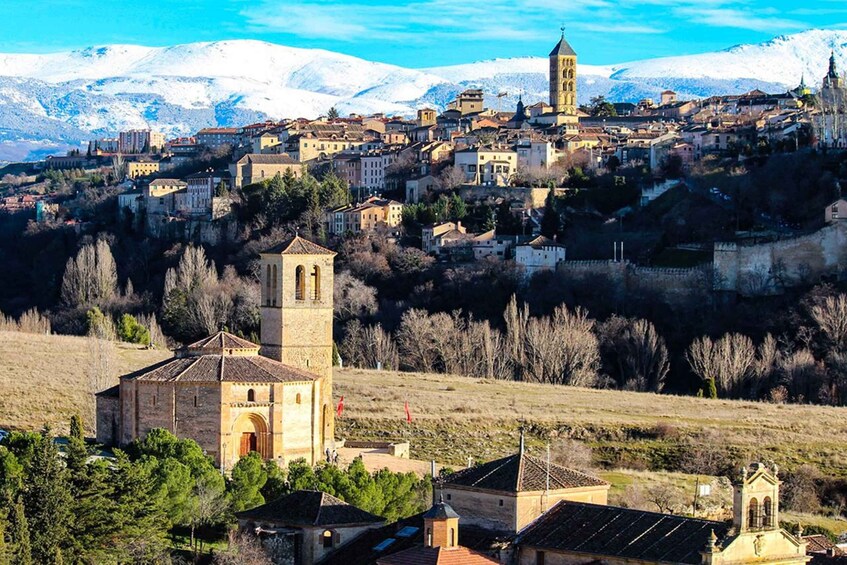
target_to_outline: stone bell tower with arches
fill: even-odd
[[[739,533],[756,532],[779,529],[779,521],[778,508],[780,482],[778,478],[778,469],[774,464],[771,468],[761,463],[752,463],[749,468],[744,468],[734,485],[733,514],[733,524]]]
[[[564,25],[560,40],[549,55],[549,102],[555,113],[576,117],[577,113],[577,54],[564,37]]]
[[[261,355],[321,376],[320,394],[315,399],[315,417],[320,423],[322,445],[329,446],[334,438],[334,411],[332,403],[332,381],[334,252],[298,236],[261,253]]]

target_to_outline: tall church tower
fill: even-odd
[[[334,437],[334,412],[332,404],[333,297],[334,274],[333,269],[335,253],[301,237],[297,236],[261,254],[261,355],[310,372],[322,378],[319,393],[316,397],[316,418],[320,418],[323,443],[331,442]]]
[[[577,54],[566,40],[564,36],[564,27],[560,40],[549,56],[550,67],[549,84],[549,102],[556,113],[572,116],[576,116],[577,110]]]
[[[842,79],[838,73],[834,51],[832,51],[829,63],[828,73],[824,79],[823,86],[824,90],[829,88],[836,89],[842,88]]]

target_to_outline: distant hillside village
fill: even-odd
[[[695,100],[679,100],[675,92],[666,90],[659,100],[645,99],[634,105],[595,98],[589,106],[577,107],[577,54],[563,36],[550,54],[550,100],[528,104],[520,99],[514,111],[497,111],[485,105],[501,96],[472,89],[459,93],[443,112],[422,107],[414,120],[382,115],[339,117],[334,108],[318,120],[290,119],[226,128],[205,128],[191,137],[166,140],[162,134],[151,130],[122,131],[118,137],[90,140],[87,151],[49,158],[39,165],[46,171],[106,169],[124,183],[118,198],[119,220],[153,237],[214,244],[233,236],[238,227],[231,219],[235,204],[251,186],[267,186],[273,178],[299,178],[308,173],[333,173],[349,187],[348,203],[324,208],[320,222],[321,239],[381,230],[395,232],[412,218],[419,224],[421,250],[449,262],[514,259],[529,274],[560,267],[569,257],[557,229],[543,229],[544,214],[553,199],[576,193],[574,180],[596,171],[611,171],[617,184],[631,184],[626,171],[643,171],[634,188],[641,194],[637,204],[644,207],[675,187],[685,186],[684,175],[704,159],[727,157],[754,157],[765,150],[796,151],[806,147],[821,150],[847,148],[847,89],[833,57],[816,95],[802,77],[798,88],[774,95],[759,91]],[[723,253],[716,262],[718,289],[751,294],[772,292],[777,285],[772,264],[758,264],[749,273],[732,254]],[[35,209],[38,222],[60,217],[60,205],[48,195],[10,195],[0,202],[0,209],[11,212]],[[476,224],[471,232],[458,216],[432,204],[443,194],[452,194],[466,209],[486,202],[499,216]],[[815,249],[813,277],[827,274],[840,260]],[[827,206],[828,224],[845,216],[840,199]],[[634,256],[615,240],[610,259],[617,263]],[[714,188],[712,199],[731,198]],[[721,253],[734,249],[721,245]]]

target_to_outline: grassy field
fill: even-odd
[[[743,460],[772,459],[787,469],[809,461],[832,475],[847,476],[847,408],[741,402],[496,381],[485,381],[453,376],[347,370],[336,371],[335,396],[345,395],[344,413],[337,423],[337,436],[352,439],[410,439],[414,459],[433,459],[453,465],[467,464],[469,457],[476,461],[489,460],[516,450],[519,426],[526,426],[528,447],[540,451],[547,442],[567,438],[590,444],[598,461],[608,468],[672,468],[682,446],[718,442],[729,446]],[[91,422],[94,388],[91,366],[106,357],[112,383],[118,376],[166,358],[171,353],[113,344],[98,350],[90,339],[0,332],[0,427],[16,429],[39,429],[47,422],[62,432],[72,414],[81,413]],[[413,423],[406,424],[404,402],[409,402]]]
[[[345,395],[345,411],[337,426],[338,436],[362,439],[406,438],[412,441],[412,457],[462,464],[469,458],[487,460],[516,450],[519,426],[527,427],[529,448],[541,449],[546,442],[562,438],[585,441],[594,448],[596,457],[606,465],[627,467],[633,461],[659,469],[677,457],[681,446],[714,441],[731,446],[735,454],[746,460],[771,459],[788,468],[810,461],[833,475],[847,476],[847,408],[732,401],[496,381],[437,375],[345,370],[336,372],[335,385],[336,395]],[[408,426],[404,416],[404,403],[408,400],[414,421]]]
[[[0,428],[30,430],[36,430],[48,423],[57,433],[66,430],[70,417],[75,413],[82,415],[89,431],[93,431],[94,389],[117,383],[118,376],[166,358],[170,353],[127,345],[102,342],[96,345],[91,339],[69,336],[51,336],[6,332],[0,332]],[[95,380],[93,366],[102,367],[109,376]]]

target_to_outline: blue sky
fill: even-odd
[[[369,59],[413,67],[461,63],[497,57],[546,55],[558,39],[560,25],[566,25],[568,38],[584,63],[605,64],[666,55],[686,54],[720,49],[740,43],[758,42],[811,28],[847,29],[847,2],[843,0],[741,0],[425,0],[421,1],[397,0],[178,0],[1,0],[0,5],[0,52],[45,52],[110,43],[130,43],[156,46],[197,41],[250,38],[300,47],[323,48]]]

